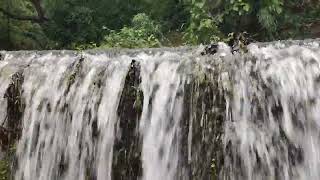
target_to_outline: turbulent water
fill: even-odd
[[[232,76],[232,82],[233,86],[231,91],[233,96],[227,100],[227,119],[225,129],[225,149],[227,152],[225,158],[225,165],[226,169],[225,176],[228,179],[246,179],[250,180],[261,179],[301,180],[306,179],[315,180],[320,178],[320,118],[320,53],[319,44],[315,43],[308,46],[295,45],[285,48],[281,48],[274,46],[263,48],[252,47],[251,51],[255,58],[243,58],[236,67]]]
[[[16,146],[16,158],[12,172],[16,180],[119,180],[126,179],[159,180],[219,179],[232,180],[293,180],[320,180],[320,49],[318,41],[309,41],[305,43],[292,43],[254,44],[249,46],[249,52],[244,54],[232,54],[226,45],[220,43],[220,49],[215,56],[200,56],[199,49],[158,50],[135,52],[85,52],[81,54],[69,51],[53,52],[2,52],[5,58],[0,61],[0,120],[2,128],[10,124],[10,115],[8,111],[12,105],[7,97],[9,87],[16,83],[12,77],[19,71],[23,74],[21,97],[16,97],[23,105],[23,115],[21,121],[21,135]],[[128,83],[133,72],[138,73],[137,87]],[[121,114],[127,107],[131,113],[125,119]],[[134,103],[124,98],[133,95]],[[138,69],[133,63],[138,63]]]

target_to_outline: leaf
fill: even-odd
[[[282,8],[279,6],[277,6],[276,9],[277,14],[281,14],[282,12]]]
[[[231,8],[235,11],[238,11],[239,10],[238,6],[234,6]]]
[[[247,3],[245,3],[243,7],[243,10],[247,12],[250,10],[250,5]]]

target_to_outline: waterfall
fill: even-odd
[[[93,57],[89,56],[82,62],[76,62],[74,57],[64,56],[60,58],[50,53],[35,59],[33,63],[24,71],[25,82],[23,86],[26,105],[23,121],[23,127],[22,136],[17,148],[17,153],[19,164],[15,177],[19,179],[85,179],[88,168],[92,168],[98,179],[110,179],[111,173],[112,151],[114,136],[114,127],[117,119],[115,110],[116,111],[129,62],[124,56],[114,61],[110,61],[108,57],[102,56]],[[99,133],[99,137],[94,139],[96,131]],[[103,87],[99,87],[99,83],[103,84]],[[70,67],[75,69],[70,72]],[[87,167],[89,163],[91,167]]]
[[[290,180],[307,179],[314,180],[320,178],[320,143],[319,139],[320,131],[319,121],[320,109],[319,103],[320,93],[319,89],[320,65],[320,53],[318,44],[312,44],[308,46],[294,45],[288,47],[270,46],[260,48],[253,45],[250,50],[254,57],[244,57],[240,58],[234,67],[235,69],[232,75],[232,97],[228,99],[227,107],[228,111],[225,132],[224,142],[226,154],[225,159],[225,173],[226,179],[246,179],[250,180],[261,179],[277,179]]]
[[[128,180],[188,180],[197,179],[210,180],[214,179],[235,180],[302,180],[306,179],[315,180],[320,179],[320,110],[320,49],[318,40],[306,40],[253,44],[249,45],[247,53],[237,52],[232,53],[227,45],[219,42],[219,49],[215,55],[200,56],[202,47],[194,48],[91,51],[77,52],[72,51],[8,52],[2,51],[3,58],[0,62],[0,146],[2,152],[14,151],[14,157],[10,163],[12,179],[21,180]]]
[[[143,178],[145,180],[153,179],[158,180],[167,179],[171,180],[175,179],[178,167],[179,153],[179,123],[182,115],[183,101],[182,94],[185,80],[184,76],[179,74],[178,71],[180,56],[167,54],[160,57],[156,57],[149,59],[142,61],[142,83],[141,83],[144,96],[144,103],[141,121],[141,128],[143,136],[142,157],[143,168],[145,171]]]

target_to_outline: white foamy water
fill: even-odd
[[[8,75],[5,76],[1,74],[5,73],[4,70],[6,65],[8,64],[7,59],[5,56],[4,60],[0,61],[0,75],[1,73],[0,80],[0,114],[0,124],[3,124],[6,118],[7,103],[5,98],[4,97],[6,91],[8,87],[10,82],[10,77],[9,79]]]
[[[0,60],[0,125],[5,125],[7,116],[6,114],[7,108],[7,101],[4,96],[9,86],[9,85],[12,81],[12,77],[20,68],[20,66],[25,67],[23,66],[27,66],[27,64],[31,62],[34,56],[27,55],[23,58],[20,58],[9,53],[5,54],[2,60]]]
[[[124,58],[113,60],[103,55],[94,57],[89,55],[83,63],[76,76],[69,76],[75,63],[76,57],[64,56],[59,58],[51,54],[47,54],[37,59],[35,64],[25,70],[24,96],[26,100],[26,107],[23,122],[23,132],[17,151],[19,165],[14,178],[19,179],[31,180],[38,179],[63,179],[74,180],[78,179],[85,180],[88,175],[88,170],[91,169],[93,175],[98,179],[111,179],[111,174],[112,152],[114,137],[113,135],[114,125],[117,119],[116,112],[129,63],[128,59]],[[92,132],[97,130],[100,136],[96,140],[92,137],[96,132]],[[98,87],[98,80],[102,81],[103,87]],[[70,81],[74,81],[71,86],[68,85]],[[93,123],[98,127],[94,129]]]
[[[29,66],[24,69],[23,97],[26,103],[26,107],[23,119],[23,132],[17,148],[18,166],[15,175],[15,179],[33,180],[38,179],[54,179],[83,180],[90,178],[101,180],[112,180],[112,172],[113,149],[118,119],[117,111],[125,79],[131,60],[128,56],[119,56],[112,58],[107,55],[98,55],[84,54],[84,61],[79,65],[80,56],[58,55],[47,53],[35,58]],[[141,121],[141,132],[143,139],[142,159],[143,163],[143,179],[149,179],[153,177],[160,179],[165,175],[166,179],[175,179],[179,157],[178,151],[179,145],[179,121],[181,117],[183,101],[182,93],[184,82],[184,78],[176,72],[181,62],[178,55],[172,54],[150,58],[150,56],[142,53],[135,58],[141,63],[142,90],[145,95],[144,100],[154,106],[144,104]]]
[[[225,130],[225,166],[224,179],[239,180],[254,180],[259,179],[304,180],[306,179],[315,180],[320,178],[320,143],[319,139],[320,131],[320,121],[319,117],[320,113],[320,92],[319,88],[320,66],[320,49],[304,46],[294,46],[278,48],[273,46],[259,48],[253,45],[250,50],[254,58],[245,59],[243,58],[238,59],[239,64],[234,67],[232,97],[228,98],[227,108],[229,112]]]
[[[153,52],[87,52],[81,54],[67,51],[37,52],[2,52],[6,58],[0,62],[0,122],[5,119],[7,111],[6,99],[3,97],[10,83],[13,74],[21,71],[23,75],[22,100],[25,105],[22,122],[22,135],[17,143],[16,162],[13,171],[15,180],[122,180],[126,179],[151,180],[184,180],[197,179],[254,180],[320,180],[320,51],[318,42],[310,42],[286,45],[278,42],[268,46],[259,44],[250,45],[248,54],[230,54],[230,48],[221,43],[219,52],[213,56],[199,56],[198,50],[161,50]],[[128,94],[143,94],[142,114],[132,113],[138,116],[136,127],[126,127],[129,132],[124,136],[119,122],[133,120],[137,117],[118,118],[119,112],[130,112],[120,110],[124,87],[129,90]],[[129,87],[125,84],[132,60],[138,62],[140,69],[139,87]],[[131,169],[122,166],[122,160],[133,160]],[[121,137],[129,137],[124,147]],[[131,177],[130,173],[142,175],[139,177]],[[114,158],[124,156],[118,159],[115,167]],[[121,169],[114,174],[114,167]],[[135,173],[131,173],[133,169],[142,171]],[[135,106],[132,112],[138,112]],[[123,162],[126,166],[131,162]],[[125,104],[124,108],[131,108]]]
[[[143,138],[142,155],[143,179],[146,180],[152,179],[156,180],[160,180],[164,179],[171,180],[177,179],[176,175],[177,175],[179,155],[179,123],[182,115],[183,101],[183,92],[185,77],[177,72],[182,58],[174,54],[167,54],[160,57],[156,56],[151,58],[149,57],[141,57],[141,70],[142,82],[141,84],[144,95],[144,102],[141,120],[141,129]]]

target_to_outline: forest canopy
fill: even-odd
[[[27,49],[79,49],[120,47],[131,48],[173,46],[206,44],[219,41],[225,41],[231,33],[248,32],[252,38],[258,41],[268,41],[282,39],[296,39],[320,37],[320,0],[194,0],[0,0],[0,49],[12,50]]]

